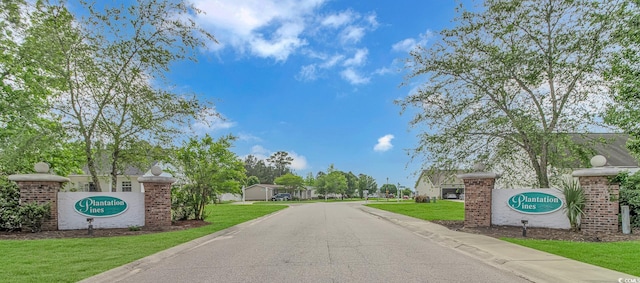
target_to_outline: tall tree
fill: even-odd
[[[289,173],[286,174],[281,176],[275,179],[275,184],[284,186],[286,190],[287,190],[293,193],[294,192],[300,189],[304,186],[304,181],[302,177]]]
[[[432,165],[441,168],[468,166],[477,161],[484,161],[490,166],[515,156],[526,156],[525,165],[535,171],[534,185],[549,187],[549,166],[562,166],[567,157],[565,153],[578,146],[562,133],[585,133],[590,126],[598,123],[597,110],[607,98],[604,80],[600,74],[607,61],[606,50],[611,46],[610,34],[618,23],[617,16],[623,1],[559,0],[519,0],[486,0],[479,11],[461,11],[454,28],[440,31],[440,38],[430,47],[419,46],[411,52],[406,63],[411,72],[408,79],[424,77],[428,80],[405,98],[397,102],[405,109],[414,106],[420,109],[409,124],[416,127],[426,126],[430,130],[419,134],[420,141],[414,152],[414,156],[426,154]]]
[[[368,175],[364,174],[359,174],[358,179],[358,190],[361,198],[365,197],[364,196],[363,194],[365,190],[368,191],[369,194],[373,194],[377,192],[378,188],[377,189],[377,184],[374,178]]]
[[[267,160],[268,163],[273,165],[275,168],[276,178],[291,172],[291,171],[289,167],[292,163],[293,162],[293,158],[289,156],[287,152],[283,151],[280,151],[273,153]]]
[[[308,172],[307,176],[304,179],[304,185],[307,186],[314,186],[316,178],[314,177],[312,172]]]
[[[242,160],[237,157],[234,153],[230,151],[234,138],[230,136],[221,138],[216,141],[208,135],[200,139],[192,138],[177,150],[175,161],[173,163],[184,173],[185,181],[185,186],[181,189],[190,195],[189,199],[193,200],[192,204],[195,211],[195,219],[205,219],[205,206],[210,203],[214,199],[216,195],[224,193],[240,193],[241,185],[246,177]]]
[[[54,112],[50,110],[50,103],[51,90],[46,87],[51,78],[49,73],[40,69],[40,62],[36,58],[40,49],[48,47],[30,45],[29,35],[48,24],[34,12],[33,3],[19,0],[7,0],[0,3],[0,83],[0,174],[7,174],[32,172],[34,163],[42,161],[47,162],[56,174],[64,175],[78,171],[81,167],[81,155],[77,153],[77,143],[69,141],[69,135],[62,127],[59,116]]]
[[[164,75],[172,62],[186,58],[194,59],[193,52],[215,38],[197,26],[190,15],[201,12],[179,0],[143,0],[129,6],[97,7],[95,2],[80,1],[76,7],[86,16],[80,19],[73,16],[66,7],[64,2],[53,4],[40,2],[36,13],[44,24],[30,34],[27,43],[39,48],[33,59],[39,63],[41,71],[49,74],[51,80],[47,85],[56,95],[55,111],[62,114],[65,125],[82,139],[88,167],[94,183],[100,190],[96,162],[104,157],[104,153],[96,150],[95,143],[101,140],[110,145],[111,172],[116,175],[121,151],[143,139],[162,141],[181,129],[182,123],[197,115],[213,114],[193,96],[180,95],[157,89],[152,86],[165,87],[166,80]]]
[[[244,161],[248,176],[255,176],[259,178],[259,183],[264,184],[273,184],[276,177],[276,171],[275,167],[267,165],[267,163],[263,160],[261,160],[256,157],[252,155],[248,155]]]
[[[605,121],[620,128],[630,135],[627,145],[631,152],[635,154],[637,158],[640,158],[640,120],[640,74],[640,30],[640,0],[630,0],[625,10],[623,23],[615,33],[615,38],[622,48],[615,54],[611,70],[607,74],[609,79],[614,82],[614,104],[609,105]]]

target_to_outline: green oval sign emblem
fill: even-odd
[[[551,213],[556,211],[560,209],[563,205],[563,201],[559,198],[553,195],[545,193],[533,192],[525,192],[513,196],[509,198],[508,202],[508,206],[513,209],[519,212],[529,214],[540,214]]]
[[[101,217],[109,217],[118,215],[123,213],[127,210],[128,206],[126,202],[118,198],[113,197],[109,196],[94,196],[92,197],[88,197],[80,200],[75,203],[74,209],[79,213],[86,216]]]

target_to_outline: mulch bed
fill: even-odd
[[[136,232],[129,228],[107,229],[93,229],[93,235],[89,235],[87,230],[44,231],[35,233],[18,231],[6,232],[8,231],[0,231],[0,240],[13,239],[25,240],[36,239],[63,238],[80,238],[103,237],[138,235],[195,228],[211,224],[207,222],[199,220],[175,221],[172,226],[159,230],[153,230],[142,228]],[[529,227],[527,230],[527,239],[565,240],[570,241],[601,242],[640,240],[640,232],[625,235],[621,233],[609,235],[586,235],[580,232],[573,232],[569,230],[542,228],[533,228]],[[522,234],[522,227],[512,226],[494,226],[487,228],[465,228],[462,221],[431,221],[444,226],[452,230],[469,233],[480,234],[496,238],[524,238]]]
[[[559,240],[590,242],[606,242],[623,241],[640,240],[640,231],[630,234],[624,234],[620,233],[605,235],[587,235],[580,232],[574,232],[569,230],[544,228],[536,228],[528,227],[526,233],[528,239]],[[486,228],[465,228],[462,221],[431,221],[444,226],[452,230],[469,233],[480,234],[496,238],[523,238],[522,226],[494,226]]]
[[[199,227],[211,224],[210,223],[202,220],[186,220],[173,222],[172,226],[161,229],[146,229],[142,227],[138,230],[126,228],[106,229],[94,229],[92,235],[89,235],[88,230],[84,229],[80,230],[45,231],[33,233],[29,231],[0,231],[0,240],[14,239],[23,240],[39,239],[60,238],[81,238],[104,237],[122,236],[133,235],[138,235],[154,233],[170,231],[175,231]]]

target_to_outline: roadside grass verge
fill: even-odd
[[[636,276],[640,276],[640,262],[637,255],[640,251],[640,241],[610,242],[577,242],[553,240],[544,240],[513,238],[502,238],[502,240],[527,247],[598,266]],[[368,206],[429,221],[442,220],[464,220],[464,203],[447,201],[439,201],[435,203],[415,204],[394,204],[392,203],[370,204]]]
[[[379,203],[372,203],[365,205],[367,206],[400,214],[401,214],[428,221],[437,220],[464,220],[464,203],[444,200],[440,200],[435,203],[417,203],[413,202],[409,203],[395,203],[391,202],[387,203],[383,202]]]
[[[0,240],[0,282],[75,282],[183,243],[271,213],[287,207],[285,206],[225,205],[211,205],[206,208],[209,215],[206,220],[212,224],[205,226],[186,230],[131,236],[90,238],[31,240]]]
[[[522,239],[514,238],[503,238],[502,240],[568,258],[636,276],[640,276],[640,261],[638,258],[638,252],[640,252],[640,241],[610,242],[601,242],[597,243],[591,242],[579,242],[548,240]]]

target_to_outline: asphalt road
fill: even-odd
[[[130,273],[122,282],[323,282],[530,282],[513,274],[482,262],[450,248],[442,246],[407,229],[360,210],[358,204],[340,203],[313,203],[294,206],[247,225],[242,225],[219,237],[215,238],[187,251],[181,252]]]

